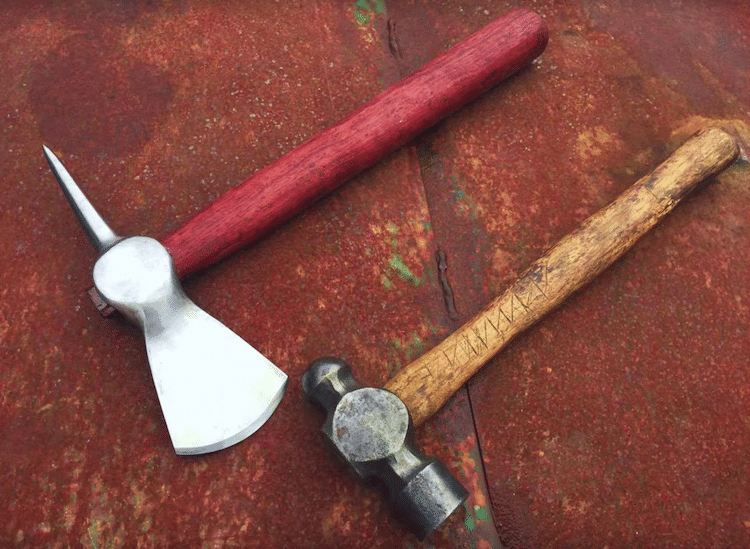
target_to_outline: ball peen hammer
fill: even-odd
[[[516,9],[490,23],[430,62],[410,76],[391,86],[340,122],[318,134],[262,169],[217,199],[175,231],[160,240],[170,253],[179,277],[183,278],[220,260],[239,248],[257,240],[320,198],[354,177],[530,63],[545,50],[548,39],[548,30],[541,16],[524,9]],[[90,298],[105,317],[114,311],[91,288]]]
[[[444,341],[401,370],[381,389],[361,387],[353,378],[349,366],[339,359],[327,358],[314,361],[303,377],[303,388],[310,399],[328,410],[328,415],[322,430],[338,452],[361,478],[378,477],[386,488],[394,513],[422,540],[463,502],[467,493],[444,466],[418,452],[413,445],[413,430],[441,408],[473,375],[514,337],[532,325],[614,262],[704,179],[721,171],[735,160],[740,149],[733,138],[722,130],[712,128],[698,132],[653,171],[638,181],[607,206],[591,216],[537,260],[504,292]]]

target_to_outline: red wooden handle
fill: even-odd
[[[219,198],[177,230],[161,240],[169,251],[181,277],[210,265],[237,249],[258,239],[324,195],[371,166],[384,157],[529,63],[544,51],[548,37],[547,27],[539,16],[527,10],[518,9],[491,23],[429,63],[409,77],[392,86],[338,124],[320,133],[258,172]]]

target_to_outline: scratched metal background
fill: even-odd
[[[689,199],[610,270],[496,358],[417,436],[423,449],[443,459],[472,492],[466,508],[429,541],[420,545],[390,518],[379,495],[360,485],[329,454],[318,431],[322,418],[303,399],[298,380],[311,359],[337,353],[354,365],[362,382],[378,384],[462,323],[550,245],[654,166],[696,129],[714,120],[747,140],[750,121],[750,5],[744,0],[399,1],[361,0],[298,3],[191,0],[5,1],[0,8],[0,166],[0,544],[4,547],[297,547],[324,548],[511,547],[747,547],[750,542],[750,198],[747,162],[740,162]],[[150,377],[139,332],[120,319],[102,320],[84,297],[95,255],[41,158],[41,143],[52,146],[119,233],[164,236],[217,196],[488,22],[520,5],[544,15],[552,38],[540,61],[311,208],[274,234],[189,280],[187,290],[196,301],[247,339],[290,375],[290,387],[278,411],[253,438],[215,455],[187,459],[173,454]],[[451,284],[456,308],[445,307],[444,283]]]

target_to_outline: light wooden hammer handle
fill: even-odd
[[[610,204],[590,217],[577,229],[565,237],[539,259],[508,289],[468,322],[437,346],[396,374],[385,386],[405,402],[416,425],[421,424],[444,405],[454,393],[515,336],[554,309],[581,286],[587,283],[616,260],[703,180],[727,167],[738,155],[738,146],[732,137],[718,129],[707,129],[693,136],[652,172],[641,179]]]

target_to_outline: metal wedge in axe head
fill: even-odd
[[[184,292],[167,249],[155,239],[139,236],[122,238],[116,235],[96,211],[59,160],[48,148],[44,146],[44,154],[63,191],[92,243],[101,254],[93,269],[94,284],[102,298],[143,330],[152,375],[172,443],[177,454],[202,454],[226,448],[248,437],[264,424],[279,404],[287,385],[287,376],[264,356],[227,327],[194,304]]]
[[[422,540],[464,502],[467,493],[445,468],[419,453],[413,446],[413,426],[419,426],[442,407],[461,386],[513,338],[536,322],[614,262],[704,179],[719,172],[733,162],[740,152],[736,141],[724,131],[713,128],[701,131],[676,150],[668,159],[551,248],[502,294],[444,341],[398,372],[382,389],[361,387],[352,377],[349,366],[341,360],[333,358],[320,359],[312,363],[303,376],[302,387],[310,400],[326,409],[328,414],[322,430],[335,449],[361,478],[378,477],[386,488],[395,513]]]

